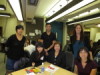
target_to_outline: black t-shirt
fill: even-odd
[[[23,36],[22,40],[19,41],[16,36],[15,34],[11,36],[10,36],[7,41],[6,44],[7,48],[8,46],[7,57],[11,59],[17,60],[24,56],[24,48],[25,40],[26,40],[24,36]]]
[[[35,51],[31,54],[30,59],[29,66],[32,66],[33,61],[35,64],[35,66],[38,66],[42,64],[43,61],[44,63],[45,59],[45,52],[41,55],[36,51]]]
[[[53,41],[56,40],[56,36],[52,31],[49,36],[45,31],[41,36],[42,41],[43,39],[44,48],[46,49],[51,46]]]
[[[66,57],[64,52],[60,51],[58,55],[58,56],[55,57],[55,51],[53,51],[55,50],[51,51],[47,57],[47,61],[53,64],[63,68],[66,68]]]

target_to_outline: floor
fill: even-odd
[[[5,54],[4,53],[0,53],[0,75],[5,75],[6,69],[4,61]]]

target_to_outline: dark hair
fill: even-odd
[[[33,40],[32,39],[31,44],[36,45],[36,41]]]
[[[81,62],[81,58],[79,54],[80,52],[84,50],[85,51],[86,51],[88,55],[87,58],[87,62],[86,63],[90,62],[91,61],[90,56],[89,50],[85,47],[84,47],[80,48],[80,50],[78,52],[76,60],[78,60],[78,62]]]
[[[16,32],[19,28],[20,29],[24,30],[24,27],[21,25],[17,25],[16,28]]]
[[[43,43],[39,42],[37,42],[36,45],[36,52],[35,50],[37,57],[36,55],[37,60],[39,58],[41,58],[41,56],[45,55],[45,53]],[[39,47],[43,47],[43,50],[40,54],[37,49]]]
[[[36,44],[36,48],[39,47],[43,47],[44,49],[44,46],[42,42],[37,42]]]
[[[57,46],[57,43],[60,47],[60,52],[62,50],[62,46],[60,42],[56,41],[58,42],[54,43],[54,48],[56,44]]]
[[[81,24],[76,24],[78,25],[75,25],[73,33],[73,38],[74,36],[73,41],[74,44],[77,38],[76,33],[76,27],[79,26],[81,27],[80,38],[80,42],[83,42],[84,38],[84,36],[83,29]]]
[[[26,38],[26,44],[28,40],[29,42],[28,44],[30,45],[30,39],[28,38]]]
[[[52,26],[51,25],[50,23],[46,23],[46,27],[48,25]]]

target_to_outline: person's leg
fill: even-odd
[[[6,65],[6,75],[7,75],[12,72],[14,71],[14,60],[13,60],[9,58],[7,58]]]

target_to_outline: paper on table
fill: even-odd
[[[46,68],[45,70],[49,72],[54,72],[58,70],[59,68],[51,64],[51,65]]]
[[[34,73],[28,73],[30,74],[25,74],[28,75],[37,75]]]

